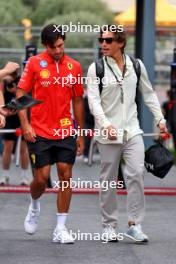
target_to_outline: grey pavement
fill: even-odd
[[[52,194],[45,194],[41,200],[41,209],[42,209],[40,225],[37,233],[32,236],[25,234],[23,228],[23,223],[29,202],[29,198],[27,194],[10,194],[0,193],[0,207],[1,211],[0,218],[0,263],[5,264],[50,264],[59,263],[67,264],[71,263],[75,264],[94,263],[98,264],[102,263],[137,264],[156,264],[161,263],[176,264],[176,234],[175,221],[176,217],[175,202],[175,197],[159,196],[147,196],[147,210],[145,222],[143,228],[150,238],[150,242],[145,245],[140,245],[134,244],[125,239],[117,243],[111,243],[105,244],[95,240],[77,240],[74,245],[69,245],[53,244],[51,241],[52,231],[56,224],[55,209],[55,203],[56,195]],[[80,195],[74,194],[72,200],[70,213],[68,221],[68,227],[75,232],[85,232],[93,234],[101,231],[98,199],[98,195]],[[126,209],[125,211],[126,200],[126,196],[119,196],[119,232],[123,232],[126,227]]]
[[[79,234],[88,233],[91,235],[87,239],[84,237],[80,241],[79,236],[74,245],[69,245],[53,244],[51,241],[52,233],[56,223],[56,193],[44,194],[41,199],[41,215],[39,228],[36,234],[32,236],[25,234],[23,224],[29,203],[29,194],[5,193],[0,193],[0,264],[53,264],[57,263],[70,264],[76,264],[93,263],[98,264],[102,263],[117,264],[159,264],[176,264],[176,230],[175,226],[176,216],[176,208],[175,204],[176,196],[146,196],[146,217],[143,226],[144,231],[148,234],[150,241],[148,244],[144,245],[135,244],[125,239],[116,243],[102,243],[96,240],[94,235],[101,232],[101,222],[98,195],[86,195],[74,194],[72,199],[71,208],[67,224],[74,234]],[[98,156],[95,155],[92,167],[88,167],[82,162],[81,157],[77,159],[73,174],[74,179],[80,178],[94,181],[98,179],[98,171],[100,163]],[[176,187],[176,169],[174,166],[164,180],[158,179],[149,174],[145,173],[145,186],[170,187]],[[126,212],[126,196],[118,196],[119,216],[119,227],[118,231],[123,233],[126,228],[127,221]],[[19,184],[19,168],[15,168],[13,163],[11,170],[11,184]],[[52,179],[56,179],[56,171],[54,167],[52,169]]]

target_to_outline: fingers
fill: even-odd
[[[5,117],[2,115],[0,115],[0,128],[3,128],[5,125]]]
[[[117,138],[117,132],[115,128],[111,128],[110,130],[109,128],[108,135],[108,139],[112,140],[116,140]]]
[[[8,116],[17,114],[18,110],[12,109],[8,111]]]
[[[36,140],[35,136],[30,133],[26,132],[28,133],[23,134],[26,141],[32,142],[35,143],[36,141]]]
[[[14,109],[10,109],[4,108],[5,109],[0,108],[0,114],[4,115],[5,116],[9,116],[17,114],[18,111]]]
[[[13,62],[9,62],[5,65],[4,70],[8,73],[6,74],[11,74],[16,71],[20,68],[20,65],[17,63]]]
[[[77,153],[76,154],[77,156],[81,156],[82,155],[79,145],[77,148]]]
[[[108,139],[111,140],[117,140],[117,136],[113,135],[113,137],[109,132]]]
[[[82,155],[84,150],[84,140],[82,139],[77,139],[77,154],[76,152],[77,156],[78,156]]]
[[[4,116],[7,116],[8,115],[8,111],[7,110],[2,108],[1,106],[0,109],[0,114]]]
[[[166,125],[161,124],[159,127],[160,129],[160,137],[164,139],[167,138],[168,130],[166,126]]]
[[[32,129],[34,128],[31,128],[23,132],[23,135],[26,141],[32,142],[35,143],[36,141],[36,135],[34,130]]]

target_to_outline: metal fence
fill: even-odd
[[[176,31],[171,30],[166,34],[158,34],[156,31],[156,46],[155,57],[156,61],[155,68],[155,84],[162,85],[168,85],[170,80],[170,64],[172,61],[173,53],[173,49],[176,44],[176,37],[175,39]],[[23,60],[25,51],[23,48],[17,48],[25,46],[24,35],[24,27],[20,26],[0,26],[0,67],[2,67],[7,61],[12,60],[16,61],[22,65]],[[91,48],[69,48],[65,50],[69,55],[77,60],[82,64],[83,69],[83,73],[85,76],[89,65],[94,61],[96,57],[98,52],[97,48],[97,34],[89,33],[67,33],[68,37],[76,34],[77,38],[81,40],[82,34],[91,41]],[[127,32],[129,39],[128,37],[127,53],[133,56],[134,54],[134,46],[135,42],[134,37],[134,32]],[[31,28],[32,33],[33,37],[33,42],[37,44],[40,43],[40,32],[42,27],[38,26],[37,28],[36,26]],[[7,35],[12,35],[18,37],[19,43],[11,43],[11,49],[7,41],[7,44],[3,45],[3,41]]]
[[[164,62],[157,62],[156,60],[155,71],[155,84],[162,85],[168,85],[170,81],[170,63],[172,60],[173,54],[172,50],[165,50],[163,53],[165,57],[165,58]],[[83,74],[86,75],[87,70],[89,66],[95,59],[97,57],[98,51],[97,49],[66,49],[67,54],[69,55],[80,62],[83,68]],[[18,49],[0,48],[0,67],[1,67],[8,61],[14,61],[18,62],[21,66],[24,59],[25,54],[25,50],[23,49]],[[130,55],[134,55],[134,51],[130,50],[128,51],[127,51]],[[38,50],[38,52],[42,51],[43,50]]]

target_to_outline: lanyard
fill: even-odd
[[[122,85],[126,70],[126,59],[124,55],[124,61],[125,61],[122,73],[122,77],[120,78],[118,78],[112,68],[109,64],[107,60],[107,57],[105,57],[105,60],[108,67],[113,74],[116,80],[120,87],[121,91],[121,103],[124,103],[124,96],[123,85]]]

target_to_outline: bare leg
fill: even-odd
[[[33,199],[38,199],[44,192],[47,185],[48,178],[50,173],[50,165],[48,165],[38,169],[34,169],[34,176],[33,180],[30,185],[31,195]]]
[[[14,142],[13,140],[5,140],[4,143],[4,148],[2,158],[3,169],[6,170],[8,170],[10,168],[11,158],[11,154],[13,150]]]
[[[71,164],[70,164],[59,162],[58,164],[57,162],[57,167],[59,180],[61,184],[61,186],[65,186],[66,187],[66,185],[68,186],[67,188],[61,188],[59,192],[58,193],[57,200],[57,204],[58,212],[61,213],[67,213],[69,209],[72,194],[72,190],[70,184],[70,180],[72,176],[72,169],[73,165]]]
[[[28,168],[29,162],[29,158],[26,142],[24,140],[21,142],[21,151],[20,149],[21,155],[21,168],[25,170],[29,169]]]

